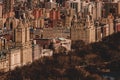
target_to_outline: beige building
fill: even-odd
[[[21,57],[22,65],[26,65],[27,63],[31,63],[32,61],[32,46],[30,40],[30,33],[29,28],[26,22],[24,25],[21,21],[20,21],[18,25],[18,26],[15,31],[17,32],[15,32],[16,34],[15,39],[16,47],[19,47],[21,52],[20,54],[23,56],[21,56],[22,58]]]
[[[2,29],[3,25],[3,18],[0,18],[0,29]]]
[[[110,25],[106,24],[100,28],[102,29],[101,33],[102,31],[102,38],[103,38],[109,35],[109,26]]]
[[[100,41],[102,38],[101,26],[97,26],[95,29],[95,37],[96,41]]]
[[[65,2],[65,6],[67,9],[70,8],[74,9],[76,13],[77,12],[80,12],[81,10],[81,0],[69,0]]]
[[[112,14],[109,14],[107,18],[109,27],[109,35],[113,34],[114,32],[114,26],[113,22],[114,18]]]
[[[32,56],[32,46],[30,41],[30,37],[29,33],[30,35],[28,24],[23,22],[24,21],[20,20],[17,26],[17,28],[15,28],[15,37],[14,35],[15,39],[15,42],[13,42],[13,44],[16,43],[15,44],[14,47],[5,53],[7,55],[2,54],[4,53],[1,54],[5,56],[5,59],[3,56],[0,61],[1,66],[0,64],[0,70],[6,71],[15,69],[15,67],[21,66],[31,63],[33,61]]]
[[[3,18],[3,22],[5,28],[6,27],[7,30],[13,30],[17,27],[19,20],[13,17],[9,18],[5,19],[7,18]]]
[[[82,20],[82,22],[77,23],[79,22],[75,23],[74,24],[71,28],[71,40],[75,41],[78,40],[82,40],[87,43],[90,43],[95,42],[95,29],[93,24],[91,23],[93,22],[90,23],[89,19],[84,20],[86,21]]]
[[[0,51],[0,72],[4,72],[5,70],[5,72],[9,70],[9,64],[10,66],[9,62],[10,64],[9,60],[10,62],[9,58],[9,54],[6,53],[8,53],[5,49],[4,51]]]
[[[0,18],[2,18],[2,11],[3,5],[0,1]]]
[[[22,54],[21,56],[21,51],[18,47],[18,50],[17,48],[15,49],[11,49],[9,54],[10,58],[10,69],[12,70],[16,67],[18,67],[22,65],[21,62],[21,58]]]
[[[64,28],[60,27],[60,28],[55,27],[57,28],[44,28],[42,34],[43,34],[43,38],[49,39],[52,38],[64,37],[65,38],[70,37],[70,29],[68,28]],[[48,34],[49,34],[49,35],[48,36]]]
[[[65,27],[71,27],[72,20],[75,15],[75,10],[71,8],[70,9],[66,9],[66,13],[65,22]]]
[[[87,43],[90,43],[95,42],[95,29],[93,28],[75,28],[71,27],[71,40],[75,41],[78,40],[82,40]]]
[[[40,18],[38,19],[34,19],[32,23],[32,26],[35,28],[43,28],[44,26],[44,18]]]
[[[39,45],[36,44],[36,41],[33,42],[35,42],[33,46],[33,60],[38,60],[40,57],[40,53],[42,49]]]
[[[96,18],[97,20],[101,18],[102,14],[102,1],[98,0],[96,2],[96,7],[95,5],[96,9]],[[93,15],[94,15],[94,14],[93,13]]]
[[[73,16],[68,16],[70,15],[66,16],[65,23],[66,28],[67,27],[71,27],[72,17]]]

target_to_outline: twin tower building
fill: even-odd
[[[11,33],[12,37],[12,44],[14,45],[10,46],[9,47],[8,51],[5,52],[6,56],[6,58],[2,61],[0,61],[0,64],[4,63],[2,64],[5,64],[0,66],[0,70],[7,71],[11,70],[18,66],[22,66],[30,63],[33,61],[32,46],[30,39],[30,29],[29,24],[26,20],[22,20],[12,19],[14,20],[9,20],[9,23],[13,25],[10,25],[10,27],[12,30],[12,35]]]

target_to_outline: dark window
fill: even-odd
[[[10,26],[10,30],[14,29],[13,28],[13,23],[11,21]]]

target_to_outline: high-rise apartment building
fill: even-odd
[[[102,15],[102,1],[98,0],[97,0],[95,4],[96,6],[96,19],[100,19]],[[93,15],[94,15],[94,14],[93,13]]]
[[[71,8],[75,9],[76,12],[80,12],[81,10],[81,0],[69,0],[65,1],[65,7],[67,8]]]
[[[78,40],[82,40],[86,43],[90,43],[95,42],[95,28],[91,21],[90,19],[89,21],[89,18],[85,20],[83,19],[80,20],[84,22],[78,23],[74,23],[74,24],[71,28],[71,40],[75,41]]]
[[[0,18],[2,18],[2,15],[3,5],[4,4],[0,3]]]

